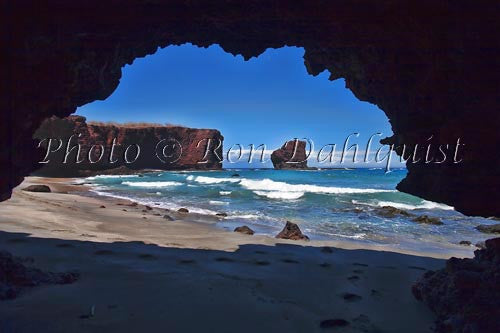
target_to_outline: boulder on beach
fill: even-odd
[[[234,232],[237,232],[249,235],[253,235],[254,233],[254,231],[250,228],[247,226],[239,226],[241,227],[236,227],[234,230]]]
[[[495,224],[493,225],[479,225],[475,228],[479,231],[485,233],[500,233],[500,224]]]
[[[186,208],[179,208],[177,211],[180,213],[189,213],[189,210]]]
[[[439,218],[434,217],[430,217],[427,215],[420,215],[422,216],[415,217],[412,221],[423,224],[440,225],[444,224],[443,223]]]
[[[35,185],[30,185],[23,189],[24,191],[35,192],[44,192],[46,193],[51,192],[50,186],[37,184]]]
[[[297,240],[309,240],[309,237],[303,234],[297,224],[287,221],[285,226],[281,232],[277,235],[276,234],[276,238],[284,239]]]
[[[164,215],[163,218],[169,221],[174,221],[175,219],[169,215]]]

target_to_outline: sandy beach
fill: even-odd
[[[72,180],[30,177],[14,191],[13,198],[0,204],[0,248],[16,256],[33,258],[33,265],[43,270],[56,272],[77,271],[81,274],[77,282],[66,285],[48,285],[28,289],[15,299],[0,302],[0,332],[7,332],[124,332],[154,331],[191,332],[319,332],[333,330],[348,332],[431,332],[435,318],[428,308],[413,298],[410,285],[427,270],[442,268],[446,258],[464,253],[397,253],[351,242],[278,240],[267,236],[257,235],[250,236],[213,227],[219,218],[188,213],[168,212],[162,209],[133,204],[125,200],[74,194],[88,190],[85,185],[68,185]],[[37,193],[22,191],[25,186],[38,183],[50,185],[53,193]],[[171,221],[164,218],[167,213],[175,219]]]

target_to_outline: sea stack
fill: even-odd
[[[296,139],[287,141],[281,148],[274,151],[271,155],[271,160],[275,169],[309,169],[307,165],[306,142]]]

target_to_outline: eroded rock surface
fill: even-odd
[[[53,115],[64,118],[86,103],[107,98],[119,84],[122,67],[163,47],[189,42],[204,47],[218,43],[226,52],[243,55],[246,60],[269,49],[287,46],[305,47],[305,67],[312,76],[328,69],[331,80],[341,78],[358,99],[375,104],[385,112],[391,124],[394,135],[383,142],[400,146],[418,144],[422,151],[428,142],[448,144],[448,158],[445,163],[427,164],[420,154],[420,162],[408,164],[408,176],[397,186],[400,190],[432,201],[445,203],[468,215],[499,216],[500,154],[495,154],[500,120],[498,109],[498,83],[500,79],[500,40],[491,33],[500,30],[496,2],[434,1],[390,1],[386,0],[336,1],[308,0],[286,1],[195,1],[175,0],[166,2],[127,0],[109,2],[76,0],[69,2],[11,2],[2,8],[0,20],[3,45],[1,71],[4,78],[0,97],[0,163],[3,175],[0,179],[0,201],[9,198],[13,187],[36,168],[40,157],[32,136],[43,120]],[[455,164],[452,157],[458,138],[461,145]],[[335,122],[335,109],[329,118],[312,120]],[[441,159],[436,150],[434,145],[430,157]]]
[[[417,299],[423,301],[438,315],[436,332],[498,332],[500,313],[500,238],[486,240],[486,249],[476,250],[474,259],[464,259],[452,258],[448,260],[445,268],[437,271],[428,271],[413,287],[412,291]]]

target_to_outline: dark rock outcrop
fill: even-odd
[[[241,227],[236,227],[234,230],[234,232],[237,232],[249,235],[253,235],[254,233],[254,231],[250,228],[247,226],[239,226]]]
[[[412,219],[412,221],[417,223],[424,224],[439,225],[443,225],[443,223],[439,218],[435,217],[430,217],[427,215],[422,215]]]
[[[294,140],[287,141],[281,148],[274,151],[271,155],[271,160],[275,169],[308,169],[307,162],[306,145],[306,141]]]
[[[78,280],[79,274],[75,272],[62,273],[44,272],[36,268],[28,267],[26,266],[21,258],[14,257],[10,254],[0,250],[0,300],[11,299],[15,298],[26,288],[32,287],[45,284],[68,284]]]
[[[179,208],[177,211],[177,212],[182,213],[189,213],[189,210],[186,208]]]
[[[277,235],[276,234],[276,238],[284,239],[297,240],[309,240],[309,237],[303,234],[297,224],[287,221],[286,224],[281,232]]]
[[[476,227],[477,230],[484,233],[500,233],[500,224],[496,224],[494,225],[480,225]]]
[[[500,315],[500,238],[486,240],[486,249],[476,250],[474,259],[462,259],[452,258],[447,261],[446,268],[436,271],[429,271],[414,285],[412,290],[414,295],[417,299],[425,302],[438,316],[436,332],[497,332]]]
[[[23,191],[34,192],[51,192],[50,186],[44,185],[34,184],[36,185],[30,185],[24,188],[23,187]]]
[[[195,129],[176,126],[166,126],[151,124],[136,124],[132,123],[123,125],[117,124],[87,123],[85,117],[79,116],[70,116],[62,119],[55,117],[46,120],[36,132],[34,137],[42,141],[41,149],[45,155],[41,162],[47,161],[36,174],[46,176],[86,176],[93,173],[108,173],[119,174],[142,169],[163,169],[167,170],[188,169],[221,169],[222,145],[223,138],[219,131],[210,129]],[[205,156],[209,139],[210,141],[208,148],[209,153]],[[61,141],[63,145],[57,150]],[[55,152],[46,153],[50,150]]]
[[[413,216],[413,215],[404,210],[400,209],[390,206],[382,206],[384,207],[377,208],[375,211],[377,215],[388,218],[392,218],[400,216],[407,217]]]
[[[166,2],[126,0],[107,2],[93,0],[75,1],[68,2],[11,1],[0,10],[1,39],[3,43],[1,69],[3,76],[0,103],[0,163],[3,175],[0,179],[0,201],[9,198],[13,188],[39,166],[40,155],[32,136],[43,120],[51,116],[67,117],[80,105],[109,97],[119,83],[122,67],[163,47],[188,43],[203,47],[218,43],[226,52],[243,55],[245,59],[257,56],[267,49],[288,46],[305,47],[305,67],[312,76],[328,70],[331,80],[345,77],[345,83],[358,99],[377,105],[385,112],[391,124],[394,135],[383,142],[389,144],[425,147],[428,142],[433,142],[430,157],[435,157],[436,143],[447,144],[448,160],[444,163],[407,162],[409,173],[398,186],[400,190],[432,201],[445,203],[468,215],[499,216],[500,155],[491,153],[496,151],[500,114],[498,110],[498,83],[500,79],[500,40],[490,33],[500,30],[497,3],[489,1],[474,2],[445,0],[394,1],[384,0],[336,1],[310,0],[284,1],[194,1],[176,0]],[[458,137],[460,141],[458,160],[464,160],[455,164],[452,157]],[[336,122],[334,110],[324,121]]]

